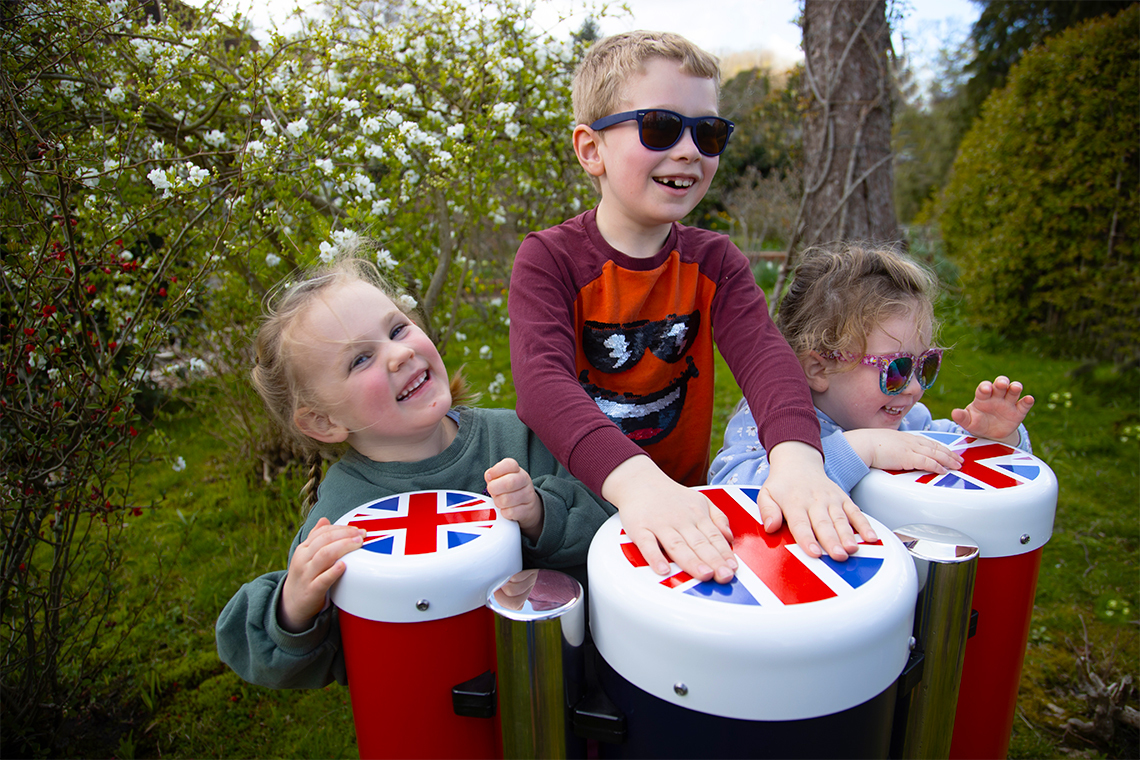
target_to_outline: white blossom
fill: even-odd
[[[384,157],[385,153],[382,147],[378,144],[374,143],[370,143],[365,149],[365,156],[376,159],[381,159]]]
[[[186,462],[182,456],[178,456],[172,464],[172,469],[176,472],[183,472],[186,468]]]
[[[376,261],[379,266],[385,268],[393,268],[398,264],[387,248],[381,248],[376,254]]]
[[[260,125],[268,137],[277,137],[277,125],[272,119],[260,119]]]
[[[281,262],[281,258],[277,255],[273,253],[268,253],[265,258],[265,262],[268,267],[275,267]]]
[[[164,190],[163,198],[169,196],[172,185],[165,171],[160,168],[155,168],[148,173],[147,177],[157,190]]]
[[[501,121],[505,121],[513,117],[516,110],[516,105],[512,103],[497,103],[492,110],[492,118]]]
[[[340,98],[339,102],[346,115],[355,115],[359,116],[361,113],[361,104],[358,100],[347,98]]]
[[[117,85],[109,91],[108,91],[106,96],[109,101],[116,104],[121,103],[125,100],[126,95],[120,86]]]
[[[313,162],[325,175],[331,175],[334,170],[333,162],[329,159],[319,159]]]
[[[319,257],[323,264],[330,264],[335,258],[335,249],[333,245],[326,241],[321,242],[319,247],[320,253]]]
[[[512,140],[518,136],[521,131],[520,125],[516,122],[509,122],[504,127],[504,133]]]
[[[360,121],[360,129],[363,134],[370,135],[378,131],[381,127],[381,120],[374,116],[370,116]]]
[[[196,187],[200,186],[203,182],[208,181],[210,177],[210,173],[208,169],[204,169],[187,161],[188,174],[187,181],[192,185]]]
[[[300,138],[308,129],[308,123],[306,118],[303,117],[286,125],[286,131],[295,139]]]
[[[465,126],[461,123],[457,123],[447,128],[447,135],[454,139],[462,139],[465,132]]]
[[[416,300],[411,295],[404,294],[397,298],[396,303],[403,311],[410,311],[416,308],[417,304]]]
[[[202,136],[203,141],[215,148],[221,148],[228,142],[228,138],[225,132],[217,129],[214,129]]]
[[[479,357],[482,359],[487,360],[491,358],[492,354],[491,348],[487,345],[483,345],[479,350]]]
[[[266,154],[266,146],[260,141],[254,141],[247,142],[246,149],[247,151],[256,157],[264,157]]]

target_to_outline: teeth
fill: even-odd
[[[886,412],[891,415],[898,415],[902,413],[902,408],[884,407]]]
[[[418,389],[427,379],[427,374],[426,370],[413,384],[398,395],[396,400],[400,401],[406,398]]]
[[[656,181],[666,186],[683,189],[687,188],[695,184],[695,180],[691,179],[661,179]]]

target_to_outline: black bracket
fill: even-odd
[[[572,709],[572,729],[575,735],[585,739],[591,739],[607,743],[619,744],[626,742],[626,717],[612,702],[601,689],[595,689],[584,696]]]
[[[482,674],[452,688],[453,709],[456,715],[480,718],[491,718],[495,716],[497,708],[497,684],[495,671],[489,670]]]

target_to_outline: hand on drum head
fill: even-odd
[[[365,531],[360,528],[344,525],[332,525],[327,518],[321,517],[304,541],[293,551],[277,611],[280,626],[289,632],[298,633],[307,630],[324,607],[330,587],[343,575],[346,567],[341,557],[362,545]]]
[[[702,494],[677,483],[667,476],[645,455],[630,458],[614,469],[603,484],[602,495],[618,509],[625,532],[636,545],[652,569],[660,575],[669,574],[669,559],[694,578],[727,583],[735,574],[737,563],[731,547],[732,534],[726,517]]]
[[[764,527],[770,533],[777,531],[785,520],[796,542],[809,556],[818,557],[825,552],[834,560],[843,561],[857,551],[856,532],[867,542],[877,541],[877,537],[866,517],[843,490],[825,475],[821,454],[811,446],[797,441],[786,441],[774,447],[769,453],[771,471],[757,499]]]

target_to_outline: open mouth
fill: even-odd
[[[654,178],[654,181],[667,187],[678,189],[686,189],[695,184],[696,180],[689,178]]]
[[[429,374],[426,370],[418,377],[399,394],[396,398],[397,402],[404,400],[411,395],[423,385],[428,379]]]
[[[886,413],[891,416],[899,416],[903,414],[905,410],[903,408],[895,407],[888,407],[883,408]]]
[[[668,435],[676,426],[684,405],[689,380],[699,375],[692,358],[685,357],[688,366],[683,373],[666,387],[656,392],[640,397],[625,393],[605,389],[588,382],[584,370],[579,380],[598,406],[619,428],[629,439],[643,446],[659,441]]]

